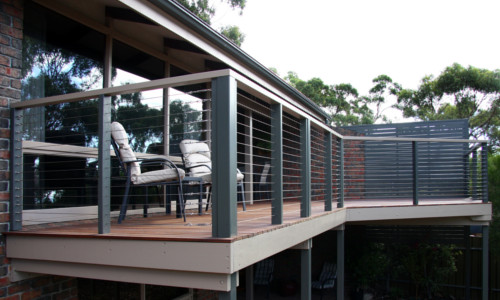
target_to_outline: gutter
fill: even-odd
[[[323,117],[328,125],[329,115],[311,100],[287,83],[282,79],[231,42],[224,36],[215,30],[208,24],[204,22],[183,6],[174,0],[147,0],[151,3],[193,30],[197,33],[211,42],[225,52],[233,56],[268,81],[277,86],[292,96],[297,98],[309,108]]]

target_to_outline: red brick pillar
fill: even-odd
[[[21,97],[23,21],[23,0],[0,0],[0,232],[9,232],[9,205],[10,189],[9,185],[10,175],[9,169],[10,145],[10,103],[20,101]],[[11,282],[9,274],[11,270],[10,262],[6,257],[5,237],[0,234],[0,299],[14,300],[46,298],[59,299],[77,299],[78,294],[77,285],[77,280],[73,278],[54,276],[42,276],[16,282]]]

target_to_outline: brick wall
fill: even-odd
[[[9,180],[10,174],[9,170],[10,124],[10,103],[20,101],[21,97],[21,82],[23,23],[23,0],[0,0],[0,232],[9,231]],[[16,282],[11,282],[9,277],[11,269],[10,262],[6,257],[5,237],[0,234],[0,298],[9,300],[18,299],[77,299],[77,281],[73,278],[54,276],[43,276]]]

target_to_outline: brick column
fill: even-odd
[[[10,175],[9,165],[10,149],[10,103],[21,101],[21,83],[23,24],[23,0],[0,0],[0,232],[8,232],[10,219],[9,208],[10,189],[9,185]],[[10,262],[6,257],[5,248],[5,237],[0,234],[0,298],[9,300],[20,299],[37,299],[41,298],[54,299],[78,299],[77,280],[74,278],[55,276],[42,276],[16,282],[11,282],[9,277],[11,269]]]

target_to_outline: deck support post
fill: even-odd
[[[301,194],[301,213],[300,215],[302,218],[309,217],[311,213],[311,146],[310,123],[310,119],[301,119],[300,126],[301,131],[300,135],[301,149],[301,185],[302,189]]]
[[[340,300],[344,300],[344,270],[345,266],[344,263],[345,257],[344,253],[345,239],[345,229],[343,224],[341,229],[337,230],[337,280],[336,284],[337,288],[337,292],[336,299]]]
[[[333,187],[332,184],[332,132],[326,132],[325,137],[325,190],[326,188],[325,195],[325,211],[332,211],[332,197],[333,199],[332,192]]]
[[[487,143],[483,143],[482,145],[481,152],[481,166],[482,194],[482,202],[484,203],[488,203],[488,154],[488,150]]]
[[[482,299],[485,300],[489,299],[489,263],[489,226],[482,226]]]
[[[213,105],[212,118],[212,195],[213,198],[212,205],[212,236],[222,238],[230,237],[237,234],[237,138],[236,126],[237,110],[237,84],[235,78],[228,76],[216,78],[212,80],[212,101]]]
[[[245,269],[246,283],[245,285],[246,295],[245,299],[248,300],[254,300],[254,272],[253,265],[250,265]]]
[[[233,273],[229,276],[230,284],[230,290],[226,292],[219,292],[219,300],[236,300],[237,298],[237,273]]]
[[[338,143],[339,151],[338,149],[339,163],[339,169],[338,174],[339,178],[338,185],[339,183],[338,189],[339,197],[337,205],[337,208],[343,208],[344,206],[344,140],[341,138],[338,139]]]
[[[23,109],[11,109],[11,121],[10,166],[11,181],[10,184],[10,214],[11,218],[10,223],[10,230],[13,231],[22,230],[23,188],[23,162],[22,139],[23,113]]]
[[[311,291],[312,287],[311,280],[311,255],[312,241],[310,238],[307,242],[308,246],[304,249],[300,249],[301,257],[301,300],[310,300],[312,295]]]
[[[283,118],[282,107],[281,103],[271,104],[271,143],[272,151],[271,155],[272,191],[272,225],[278,225],[283,223],[283,124]]]
[[[419,198],[418,191],[418,145],[416,141],[412,141],[412,156],[413,176],[413,205],[418,205]]]
[[[111,223],[110,210],[110,178],[111,170],[110,157],[111,135],[111,97],[107,96],[100,96],[99,100],[98,131],[99,138],[98,155],[98,234],[105,234],[110,232]]]
[[[471,240],[470,236],[471,230],[471,226],[466,224],[464,232],[465,244],[465,279],[465,298],[466,300],[470,300],[471,298]]]

